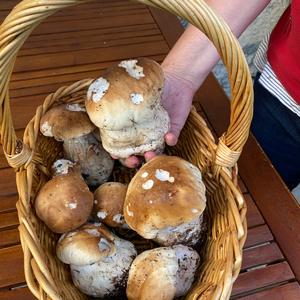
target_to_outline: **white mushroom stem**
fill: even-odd
[[[74,162],[78,162],[81,167],[81,172],[88,185],[96,186],[107,181],[111,173],[113,166],[113,161],[109,154],[105,151],[101,145],[92,133],[76,138],[65,140],[63,146],[65,157]]]

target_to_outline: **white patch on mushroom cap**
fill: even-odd
[[[66,107],[67,110],[77,112],[86,112],[86,109],[85,108],[80,106],[78,103],[73,103],[75,104],[67,104]]]
[[[52,167],[54,170],[56,175],[63,175],[68,174],[69,168],[72,168],[74,165],[74,163],[68,160],[64,159],[60,159],[60,160],[55,161]]]
[[[192,213],[196,214],[200,211],[197,209],[193,208],[192,211]]]
[[[169,172],[162,169],[157,169],[155,173],[155,177],[159,180],[162,181],[170,181],[168,182],[173,183],[175,179],[173,178],[175,177],[171,177]]]
[[[136,105],[141,104],[139,103],[143,102],[144,99],[142,94],[136,93],[131,93],[130,96],[132,102]]]
[[[77,208],[77,203],[75,202],[73,203],[69,203],[65,204],[65,206],[71,209],[73,209]]]
[[[149,175],[148,172],[144,172],[141,176],[143,178],[145,178]]]
[[[48,121],[47,121],[43,123],[41,127],[41,131],[44,136],[53,137],[52,128],[53,127],[49,125]]]
[[[122,214],[117,214],[113,216],[113,221],[120,224],[124,223],[124,218]]]
[[[84,231],[93,236],[98,237],[100,236],[100,234],[98,230],[96,229],[84,229]]]
[[[99,211],[97,214],[98,218],[104,220],[107,216],[107,212],[103,211]]]
[[[126,72],[132,77],[136,79],[139,79],[146,76],[144,75],[143,71],[143,67],[137,65],[137,60],[123,60],[125,61],[121,61],[118,66],[124,68],[125,68]]]
[[[126,209],[128,216],[133,217],[133,215],[134,215],[132,211],[129,210],[129,206],[130,205],[126,206]]]
[[[142,186],[143,189],[148,190],[152,188],[154,184],[154,181],[150,179],[146,181]]]
[[[105,238],[100,238],[100,240],[98,244],[99,250],[102,251],[110,250],[110,246],[108,242]]]
[[[110,84],[105,78],[101,77],[96,80],[90,85],[87,93],[87,97],[88,99],[92,99],[92,101],[96,103],[100,101],[107,91],[109,87]]]

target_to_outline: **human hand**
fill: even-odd
[[[162,97],[162,104],[167,111],[169,115],[170,119],[170,128],[169,132],[165,136],[165,141],[167,145],[172,146],[176,145],[180,133],[190,112],[193,96],[196,89],[191,82],[183,78],[178,74],[164,69],[165,82]],[[140,158],[136,156],[132,156],[121,161],[126,167],[132,168],[137,167],[141,162]],[[158,154],[155,151],[145,152],[144,157],[146,161],[148,161]]]

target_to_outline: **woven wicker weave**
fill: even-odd
[[[225,23],[215,15],[203,0],[182,1],[178,0],[139,0],[139,2],[161,8],[184,18],[202,30],[215,45],[228,71],[232,94],[230,124],[227,131],[216,144],[210,131],[201,117],[193,109],[182,132],[178,145],[168,151],[188,160],[199,167],[202,172],[207,189],[208,201],[207,213],[208,219],[208,230],[205,245],[202,250],[203,263],[193,287],[185,299],[229,299],[233,283],[237,277],[241,266],[241,252],[246,237],[245,202],[237,187],[236,172],[236,163],[248,136],[252,113],[252,84],[250,74],[241,49]],[[86,92],[90,79],[80,81],[68,87],[62,87],[55,93],[48,96],[43,105],[37,108],[36,114],[26,127],[23,142],[17,140],[13,126],[10,108],[8,87],[15,60],[19,49],[36,26],[47,17],[64,8],[85,2],[80,0],[25,0],[16,6],[0,27],[0,94],[1,142],[9,164],[16,170],[16,178],[19,196],[17,206],[20,224],[19,229],[24,255],[24,267],[27,284],[34,295],[40,299],[85,299],[86,297],[77,290],[72,283],[68,269],[55,258],[55,245],[58,237],[47,229],[45,225],[36,218],[32,205],[39,188],[46,182],[50,165],[61,153],[61,145],[53,140],[42,136],[39,132],[39,123],[42,116],[51,106],[63,102],[78,102]]]

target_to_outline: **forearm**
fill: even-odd
[[[200,86],[209,73],[218,61],[219,56],[215,48],[205,35],[192,25],[188,26],[188,27],[167,56],[162,64],[166,72],[168,72],[183,79],[196,91]],[[232,0],[228,1],[218,0],[206,0],[207,4],[219,15],[222,16],[225,21],[229,26],[237,38],[260,13],[271,0],[253,0],[249,1],[241,0]]]

